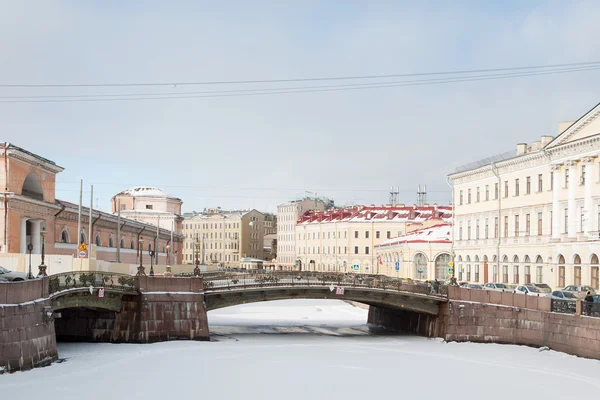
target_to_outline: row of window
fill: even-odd
[[[223,223],[204,223],[200,224],[196,223],[187,223],[183,224],[183,229],[223,229]],[[225,229],[237,229],[241,226],[239,222],[237,223],[226,223],[225,225]]]
[[[513,215],[513,222],[512,237],[531,236],[532,215],[528,213],[525,216],[524,227],[521,226],[521,215]],[[568,233],[569,224],[572,224],[576,231],[583,232],[585,226],[586,216],[583,208],[580,209],[579,217],[579,221],[569,221],[568,208],[563,209],[563,216],[562,233]],[[480,219],[476,219],[474,227],[474,238],[471,233],[472,231],[471,221],[467,221],[466,234],[466,240],[471,240],[472,238],[476,240],[480,239]],[[536,221],[537,229],[536,234],[539,236],[543,235],[543,212],[538,212]],[[509,224],[510,220],[509,216],[504,216],[503,223],[504,227],[503,232],[503,237],[508,238],[510,234]],[[483,239],[489,239],[489,218],[484,218]],[[494,238],[498,238],[498,217],[494,217]],[[463,222],[459,222],[459,236],[458,240],[463,240]],[[597,222],[599,228],[600,226],[600,206],[598,206],[597,217]],[[549,220],[552,221],[552,211],[549,211]],[[552,235],[552,224],[550,224],[549,234]]]
[[[205,242],[205,249],[223,249],[223,242]],[[238,242],[226,242],[225,245],[225,249],[238,249]],[[191,242],[185,242],[184,247],[186,249],[194,249],[196,244],[197,243]]]
[[[310,232],[308,233],[298,233],[298,240],[302,240],[311,239],[311,235],[313,240],[316,239],[321,239],[320,232],[312,232],[312,236]],[[323,239],[336,239],[336,232],[323,232]],[[366,230],[364,233],[364,239],[370,239],[370,231]],[[381,231],[375,231],[375,238],[380,240],[381,236]],[[386,238],[389,239],[393,236],[391,231],[386,231]],[[354,233],[354,238],[359,239],[359,231],[355,230]],[[337,238],[341,240],[342,231],[337,231]],[[347,239],[347,231],[343,232],[344,239]],[[398,231],[398,236],[400,236],[402,232]]]
[[[221,253],[211,253],[206,255],[207,260],[210,261],[217,262],[215,261],[239,261],[239,255],[232,254],[225,254],[224,259]],[[193,254],[184,254],[183,256],[183,260],[186,261],[195,261],[195,255]],[[202,262],[202,260],[198,261]]]
[[[63,230],[61,233],[60,243],[70,244],[70,236],[67,230]],[[102,240],[100,234],[96,234],[94,244],[99,247],[102,247]],[[133,250],[135,249],[139,250],[139,244],[137,248],[136,247],[137,241],[132,238],[131,239],[129,248]],[[108,243],[108,248],[114,248],[115,246],[112,234],[109,238]],[[87,243],[86,235],[82,233],[80,237],[80,243]],[[122,237],[120,244],[120,248],[125,249],[125,241]],[[152,250],[152,241],[149,241],[147,247],[148,245],[148,250]],[[166,252],[166,246],[164,243],[162,252]]]
[[[311,247],[303,247],[299,249],[301,254],[321,254],[321,247],[317,246],[312,246],[312,253],[311,252]],[[336,246],[322,246],[322,254],[336,254]],[[370,254],[370,246],[365,246],[363,254],[368,255]],[[353,254],[359,254],[359,246],[354,246],[354,250]],[[338,245],[337,250],[337,254],[342,254],[342,247]],[[347,254],[347,247],[343,247],[343,254]]]
[[[543,174],[537,174],[537,182],[536,193],[539,193],[543,191],[544,183]],[[525,194],[532,194],[532,177],[528,176],[525,180]],[[519,178],[516,178],[514,182],[514,196],[519,196],[521,191],[521,182]],[[570,169],[564,169],[564,188],[568,188],[570,181]],[[579,179],[580,184],[585,184],[586,176],[586,166],[585,164],[581,166],[581,173]],[[503,197],[506,198],[509,196],[509,181],[505,179]],[[490,186],[485,184],[484,201],[490,200]],[[467,189],[467,195],[466,204],[472,204],[472,189]],[[494,199],[498,199],[499,193],[499,187],[498,183],[494,183]],[[475,202],[480,202],[481,200],[480,187],[476,187]],[[550,172],[550,190],[554,190],[554,172]],[[463,205],[463,190],[460,190],[459,195],[459,205]]]

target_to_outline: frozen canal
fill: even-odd
[[[366,311],[341,302],[329,300],[295,300],[247,305],[209,312],[209,321],[214,334],[212,342],[174,342],[145,345],[79,344],[59,344],[60,355],[65,361],[42,369],[0,376],[0,399],[94,400],[119,399],[297,399],[373,399],[404,398],[487,399],[527,398],[546,399],[593,397],[600,392],[600,362],[524,347],[495,345],[446,343],[418,337],[395,335],[365,326]]]

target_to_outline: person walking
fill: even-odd
[[[594,302],[593,296],[590,291],[587,291],[586,295],[584,299],[584,314],[586,315],[590,315],[592,311],[592,306],[593,300]]]

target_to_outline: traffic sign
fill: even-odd
[[[448,264],[448,265],[451,269],[454,265],[454,264],[451,260]]]
[[[82,251],[86,251],[87,247],[85,242],[81,243],[78,247],[78,250]]]
[[[369,269],[368,265],[366,268],[365,266],[365,270],[368,271]]]
[[[352,266],[353,270],[357,270],[357,272],[360,268],[358,264],[355,264]]]
[[[449,275],[453,275],[454,273],[454,269],[453,267],[449,267],[448,269],[448,273]]]
[[[336,295],[344,295],[345,289],[346,288],[341,287],[337,287],[336,290]]]
[[[395,263],[395,270],[398,271],[400,270],[400,263],[401,262],[397,261]]]
[[[98,298],[104,298],[105,292],[105,288],[101,287],[98,290]]]
[[[87,254],[87,252],[85,251],[79,251],[78,256],[79,254],[79,258],[86,258]]]

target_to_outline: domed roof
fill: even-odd
[[[123,191],[121,194],[125,194],[130,195],[136,197],[170,197],[166,192],[158,188],[154,187],[142,186],[134,187]]]

